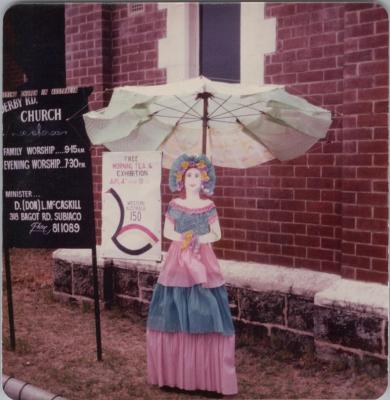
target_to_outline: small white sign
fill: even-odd
[[[161,261],[161,175],[162,153],[158,151],[147,151],[143,152],[103,152],[102,206],[102,253],[103,257],[111,258],[156,260]]]

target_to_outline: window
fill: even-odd
[[[135,3],[131,4],[131,12],[134,13],[140,13],[144,11],[144,4],[142,3]]]
[[[200,73],[210,79],[229,82],[240,82],[240,3],[233,4],[200,4]]]

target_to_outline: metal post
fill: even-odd
[[[11,351],[15,351],[16,344],[15,337],[14,317],[13,310],[12,287],[11,275],[10,262],[9,248],[4,246],[4,256],[5,260],[6,278],[7,293],[8,309],[9,327],[10,341],[10,345]]]
[[[208,112],[208,99],[213,96],[212,95],[211,93],[207,92],[201,92],[203,93],[198,93],[197,98],[199,98],[203,99],[203,107],[202,128],[202,154],[206,155],[207,147],[207,133],[209,117]]]
[[[91,219],[93,236],[93,241],[94,243],[91,249],[92,253],[92,264],[93,276],[94,298],[95,324],[96,341],[97,351],[97,360],[102,362],[102,350],[101,335],[100,312],[99,294],[98,285],[97,257],[96,244],[96,232],[95,213],[95,209],[94,202],[93,200],[92,214]],[[92,194],[93,194],[92,178],[91,180],[91,185],[90,189]],[[91,149],[89,149],[89,154],[91,154]],[[91,162],[91,159],[88,161]]]
[[[94,297],[95,321],[96,333],[97,355],[97,360],[102,362],[102,349],[101,338],[100,315],[99,295],[98,290],[98,279],[97,262],[96,245],[92,247],[92,261],[93,275]]]
[[[203,129],[202,142],[202,154],[206,154],[207,148],[207,137],[208,117],[208,98],[206,95],[204,98],[203,121],[202,127]]]
[[[89,189],[92,196],[92,213],[91,220],[93,236],[93,246],[91,247],[92,255],[92,269],[93,289],[93,293],[95,313],[95,323],[96,345],[96,356],[98,361],[102,361],[102,336],[100,326],[100,314],[99,291],[99,287],[97,266],[96,245],[96,234],[95,211],[95,206],[93,196],[93,179],[91,175],[91,184]],[[92,87],[87,87],[85,94],[87,100],[91,93],[93,89]],[[89,163],[92,164],[91,155],[91,145],[90,143],[89,152]],[[87,104],[88,106],[88,99]],[[92,167],[91,172],[92,174]]]
[[[90,191],[92,195],[92,217],[91,215],[92,230],[94,237],[93,242],[93,246],[91,247],[92,255],[93,284],[94,288],[94,300],[95,322],[96,339],[97,353],[97,360],[102,362],[102,350],[101,335],[100,312],[98,281],[97,261],[96,242],[96,233],[95,214],[95,210],[93,198],[93,180],[91,175],[91,180]],[[67,119],[67,122],[71,124],[71,122],[76,116],[76,114],[79,119],[81,116],[80,112],[88,107],[88,96],[92,93],[93,89],[92,87],[83,88],[86,100],[86,105],[84,106],[73,115]],[[89,162],[91,165],[91,144],[89,150]]]

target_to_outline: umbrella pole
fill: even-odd
[[[207,147],[207,133],[209,117],[208,110],[208,99],[213,96],[212,95],[211,93],[207,92],[201,92],[203,93],[198,93],[197,98],[201,98],[203,101],[203,107],[202,128],[202,154],[206,155]]]

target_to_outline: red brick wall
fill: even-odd
[[[162,84],[166,82],[166,74],[165,69],[158,69],[158,40],[166,36],[166,10],[159,10],[157,4],[144,4],[144,11],[138,12],[132,11],[132,4],[125,4],[116,6],[112,15],[112,61],[113,69],[112,78],[114,86],[125,85],[151,85]]]
[[[65,4],[65,15],[66,77],[68,86],[94,86],[94,91],[90,98],[90,107],[93,109],[104,107],[104,94],[106,89],[111,89],[111,74],[106,72],[107,65],[110,65],[109,50],[111,47],[109,37],[107,41],[106,35],[110,35],[109,23],[111,11],[109,6],[97,4]]]
[[[93,3],[86,3],[82,4],[69,4],[65,5],[66,37],[66,51],[67,85],[94,85],[94,93],[90,103],[92,109],[100,108],[106,104],[113,86],[124,85],[133,85],[160,84],[166,82],[165,69],[158,69],[158,40],[166,35],[166,10],[159,10],[157,4],[145,4],[142,12],[132,11],[133,4],[105,5]]]
[[[342,149],[341,109],[343,101],[344,5],[306,4],[281,4],[275,3],[266,5],[266,16],[277,18],[277,36],[276,51],[266,57],[265,70],[265,83],[285,84],[290,93],[300,95],[315,104],[333,111],[334,119],[326,139],[318,143],[304,156],[290,162],[279,163],[273,162],[266,171],[272,176],[278,176],[279,180],[270,189],[270,201],[276,208],[275,212],[271,212],[269,218],[276,232],[268,236],[268,243],[282,264],[306,267],[322,271],[343,274],[340,262],[341,251],[342,194],[340,190],[342,173],[341,169]],[[284,194],[288,199],[279,199],[280,193]]]
[[[78,4],[65,4],[66,65],[68,86],[94,86],[94,91],[90,98],[90,109],[98,109],[106,105],[111,97],[112,87],[123,85],[141,85],[165,83],[165,70],[158,69],[157,47],[159,38],[165,36],[165,27],[166,11],[158,9],[157,4],[145,4],[142,12],[132,12],[132,4],[106,5],[91,3],[82,3]],[[95,216],[97,232],[97,242],[101,241],[101,179],[102,153],[106,149],[102,146],[94,146],[92,151]]]
[[[301,95],[314,103],[333,111],[336,117],[326,140],[314,146],[310,152],[299,160],[283,164],[281,175],[283,189],[291,186],[294,201],[301,200],[294,209],[281,202],[280,209],[284,211],[281,231],[285,232],[284,226],[288,218],[300,232],[289,239],[301,255],[291,254],[285,263],[305,266],[331,272],[339,272],[343,277],[387,283],[387,136],[386,120],[388,87],[387,78],[387,51],[388,45],[387,14],[382,7],[369,4],[279,4],[267,4],[267,15],[277,17],[277,51],[266,58],[266,83],[285,84],[291,93]],[[284,244],[274,249],[283,253],[289,250]],[[302,254],[306,258],[302,264],[300,258]],[[276,245],[271,236],[269,242]]]
[[[267,3],[266,15],[277,19],[277,50],[265,57],[265,83],[286,84],[288,90],[332,111],[335,117],[326,139],[318,143],[304,156],[290,162],[272,161],[258,167],[242,170],[217,168],[218,184],[214,198],[218,208],[224,239],[214,245],[218,257],[299,267],[337,273],[348,278],[387,282],[387,134],[385,115],[387,108],[387,15],[381,7],[367,4],[285,3]],[[144,4],[145,10],[140,13],[133,13],[131,4],[110,6],[73,4],[66,6],[67,67],[69,74],[68,84],[94,85],[96,93],[91,103],[93,108],[101,107],[108,100],[102,95],[114,86],[129,85],[160,84],[166,81],[165,70],[158,68],[158,39],[166,35],[166,10],[158,10],[157,4]],[[101,148],[94,150],[95,206],[100,214]],[[162,188],[164,209],[172,196],[166,184]],[[167,182],[167,171],[163,171],[163,182]]]
[[[110,62],[111,38],[111,6],[97,4],[82,3],[78,4],[65,4],[65,40],[66,62],[66,80],[67,86],[91,86],[95,89],[90,97],[90,109],[97,109],[106,105],[112,88]],[[95,218],[97,229],[97,240],[100,241],[101,217],[101,164],[101,154],[104,150],[104,146],[95,146],[92,151]]]
[[[382,7],[368,4],[346,4],[345,9],[345,49],[343,111],[344,115],[343,148],[344,153],[342,190],[343,196],[342,223],[343,229],[342,242],[343,250],[341,262],[346,276],[362,280],[370,280],[386,282],[388,266],[387,254],[388,192],[388,131],[387,127],[388,97],[388,20],[387,13]]]

